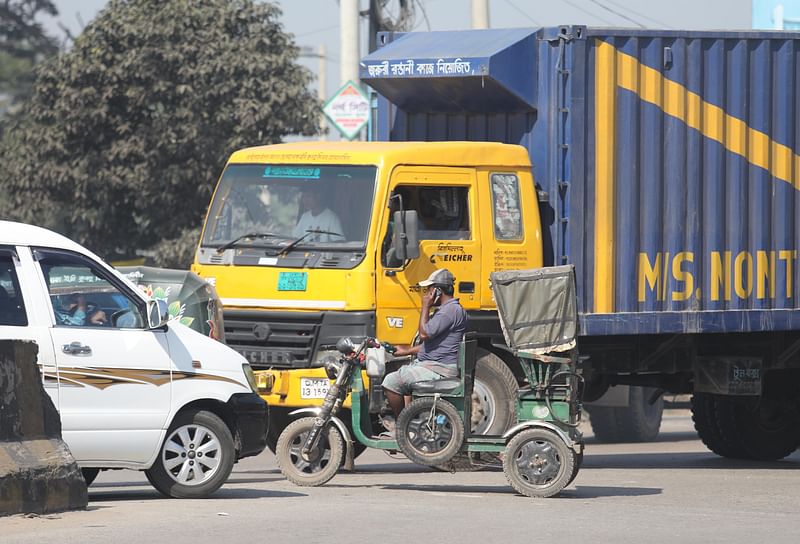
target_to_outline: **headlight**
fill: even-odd
[[[255,376],[251,366],[247,363],[242,364],[242,369],[246,377],[247,381],[251,388],[252,392],[258,393],[258,390]]]
[[[334,357],[330,356],[323,359],[323,366],[325,370],[327,377],[331,380],[335,380],[338,376],[342,366],[341,362]]]

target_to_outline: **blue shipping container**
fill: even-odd
[[[800,219],[800,32],[697,32],[602,29],[574,26],[551,28],[388,34],[378,36],[382,47],[361,61],[361,78],[380,93],[375,139],[427,141],[450,140],[495,141],[519,144],[529,149],[536,183],[550,196],[543,208],[546,264],[576,264],[583,335],[800,330],[800,264],[798,258]]]

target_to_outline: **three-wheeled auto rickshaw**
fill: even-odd
[[[441,467],[469,464],[480,467],[490,459],[501,459],[506,478],[515,490],[530,497],[549,497],[561,492],[576,476],[583,458],[583,440],[578,428],[581,414],[580,394],[582,378],[577,367],[577,307],[574,271],[572,266],[497,272],[490,276],[505,340],[525,373],[525,382],[518,392],[516,406],[517,422],[502,434],[495,436],[472,434],[469,427],[475,364],[476,340],[467,335],[460,345],[458,378],[419,382],[413,385],[412,401],[398,416],[394,439],[379,436],[375,415],[385,408],[381,384],[384,375],[386,355],[392,348],[371,337],[357,342],[343,337],[336,346],[341,356],[325,365],[332,383],[322,407],[304,409],[313,415],[295,420],[280,435],[276,453],[279,467],[287,479],[300,486],[319,486],[330,480],[344,464],[352,466],[354,440],[368,447],[403,453],[410,460],[418,464]],[[352,399],[352,435],[337,415],[349,391]],[[360,372],[363,367],[370,378],[367,388]]]

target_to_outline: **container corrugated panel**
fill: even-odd
[[[549,264],[575,263],[583,334],[619,334],[800,329],[800,264],[797,257],[800,229],[800,33],[745,32],[674,32],[559,27],[539,30],[535,65],[516,68],[537,71],[536,110],[525,112],[410,113],[382,104],[378,137],[405,140],[487,140],[521,144],[529,150],[537,183],[550,194],[545,251]]]

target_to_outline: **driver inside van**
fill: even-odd
[[[63,309],[59,310],[54,307],[54,311],[57,323],[61,325],[75,326],[94,325],[104,325],[107,321],[107,317],[104,311],[97,309],[91,312],[84,295],[73,293],[68,296],[67,303]]]

